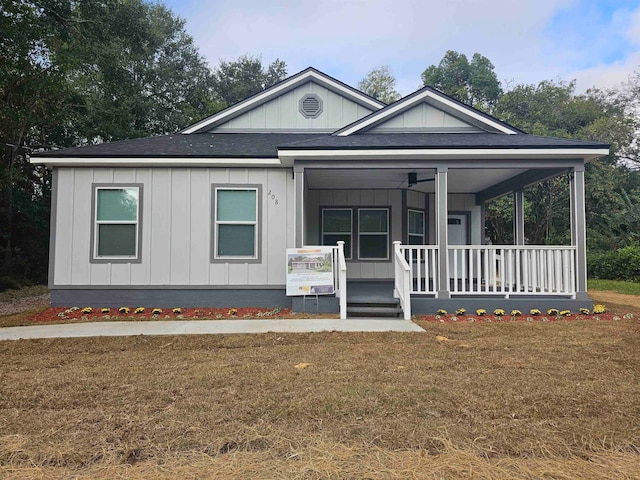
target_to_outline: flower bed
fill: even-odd
[[[287,318],[291,316],[290,309],[238,308],[169,308],[165,309],[137,307],[103,308],[94,308],[87,307],[83,308],[75,307],[68,308],[60,307],[51,307],[27,318],[26,320],[35,323],[57,323],[71,321],[90,321],[123,320],[131,321],[142,320],[179,320],[202,319],[228,319],[251,318]]]
[[[326,314],[318,315],[295,312],[280,308],[270,309],[245,307],[241,308],[166,308],[124,307],[108,308],[51,307],[25,318],[26,323],[59,323],[97,321],[188,320],[245,319],[278,318],[276,319],[318,317],[335,318],[338,314]],[[468,313],[462,309],[458,309],[455,314],[449,314],[443,310],[434,315],[414,315],[414,319],[430,322],[448,323],[453,322],[481,322],[485,323],[498,322],[525,322],[529,321],[548,322],[575,320],[599,320],[608,321],[634,318],[632,314],[619,314],[609,311],[602,305],[594,314],[588,311],[576,312],[558,311],[552,308],[544,312],[534,309],[527,313],[514,310],[508,313],[501,309],[497,309],[492,312],[487,312],[483,309]]]
[[[503,322],[550,322],[580,320],[591,320],[614,321],[633,318],[633,314],[629,313],[625,314],[619,314],[608,311],[600,314],[565,313],[554,315],[529,315],[521,314],[511,315],[507,314],[503,315],[486,314],[480,315],[455,315],[451,314],[441,315],[423,315],[419,316],[419,320],[431,322],[449,323],[454,322],[467,322],[471,323],[476,322],[480,323]]]

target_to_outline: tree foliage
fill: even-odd
[[[593,89],[581,94],[575,94],[575,83],[543,81],[535,85],[518,85],[501,96],[496,103],[494,114],[503,120],[531,134],[600,141],[611,144],[611,152],[608,157],[588,163],[585,170],[587,215],[587,240],[589,249],[602,250],[619,248],[639,240],[640,222],[634,212],[640,212],[640,173],[629,168],[624,162],[636,141],[637,117],[630,114],[629,106],[619,91],[604,91]],[[532,244],[568,244],[570,240],[570,211],[568,181],[564,175],[527,188],[525,192],[525,229],[528,242]],[[502,198],[488,204],[486,219],[492,236],[498,239],[507,237],[509,233],[502,230],[511,228],[512,213],[507,206],[510,200]],[[509,216],[509,223],[503,220]]]
[[[501,87],[494,70],[494,65],[485,57],[475,52],[470,62],[464,54],[449,49],[438,65],[430,65],[421,75],[423,84],[434,87],[464,103],[485,111],[491,112],[502,91]]]
[[[357,88],[368,95],[388,104],[392,103],[401,98],[400,93],[396,91],[396,80],[390,70],[389,66],[386,65],[372,69],[358,84]]]
[[[213,99],[211,74],[184,29],[184,21],[176,17],[162,5],[138,0],[82,0],[47,0],[31,1],[9,0],[4,2],[0,14],[0,233],[0,277],[10,276],[33,281],[44,281],[47,272],[50,175],[44,168],[31,165],[27,159],[28,151],[40,148],[54,148],[173,132],[218,108]]]
[[[249,97],[267,88],[284,79],[287,75],[286,62],[276,59],[265,68],[262,63],[261,57],[245,55],[234,61],[221,61],[213,75],[213,84],[217,97],[224,106],[232,105]]]

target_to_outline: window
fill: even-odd
[[[362,208],[358,210],[358,259],[376,259],[385,260],[389,258],[389,209],[368,209]]]
[[[322,209],[322,245],[336,245],[337,241],[345,241],[344,249],[345,258],[352,259],[352,210],[348,208],[340,209]]]
[[[424,233],[425,231],[424,212],[419,210],[414,210],[408,209],[407,229],[408,237],[407,241],[409,245],[424,245]]]
[[[213,259],[236,259],[240,260],[253,259],[258,259],[258,238],[259,188],[223,187],[214,187],[214,251]]]
[[[140,201],[141,185],[94,185],[94,207],[93,250],[92,260],[112,261],[117,260],[128,262],[140,259]]]

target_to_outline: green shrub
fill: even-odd
[[[621,248],[617,250],[605,252],[590,252],[588,255],[588,272],[590,277],[594,278],[616,280],[640,281],[640,246],[636,245]]]

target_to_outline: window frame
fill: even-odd
[[[142,239],[143,188],[143,184],[137,183],[93,183],[91,187],[92,188],[91,207],[91,219],[92,221],[91,230],[90,263],[141,263]],[[127,220],[105,221],[98,220],[98,203],[99,197],[98,192],[101,190],[126,190],[129,189],[137,189],[137,198],[136,221]],[[99,225],[109,225],[136,225],[135,234],[136,235],[135,244],[136,248],[135,255],[98,255],[99,235]]]
[[[358,207],[357,210],[358,223],[357,221],[358,253],[358,260],[365,261],[386,261],[390,260],[390,208],[386,207]],[[362,232],[360,226],[360,213],[363,211],[386,211],[386,232]],[[386,248],[386,257],[362,257],[361,252],[361,244],[360,237],[363,236],[385,236],[386,240],[385,244]]]
[[[324,235],[338,235],[349,236],[351,240],[349,243],[350,247],[348,253],[345,249],[345,260],[353,260],[353,255],[354,237],[353,233],[354,227],[354,208],[350,207],[322,207],[321,210],[320,228],[321,244],[326,245],[324,242]],[[324,232],[324,224],[325,212],[326,210],[339,211],[350,211],[350,225],[351,227],[349,232]],[[332,244],[327,246],[336,246]]]
[[[425,211],[420,209],[412,208],[407,208],[407,236],[406,240],[408,245],[425,245],[426,227],[426,218]],[[418,213],[422,216],[422,234],[411,233],[410,228],[411,223],[410,220],[410,216],[411,212]],[[410,240],[412,236],[413,237],[422,237],[422,243],[418,244],[412,244]]]
[[[211,223],[210,258],[211,263],[261,263],[262,237],[262,185],[256,184],[211,184],[211,206],[210,219]],[[254,221],[232,221],[218,220],[217,215],[217,210],[218,200],[217,191],[255,191],[256,203],[255,209],[256,217]],[[233,256],[218,255],[218,225],[254,225],[254,256],[245,256],[231,255]]]

